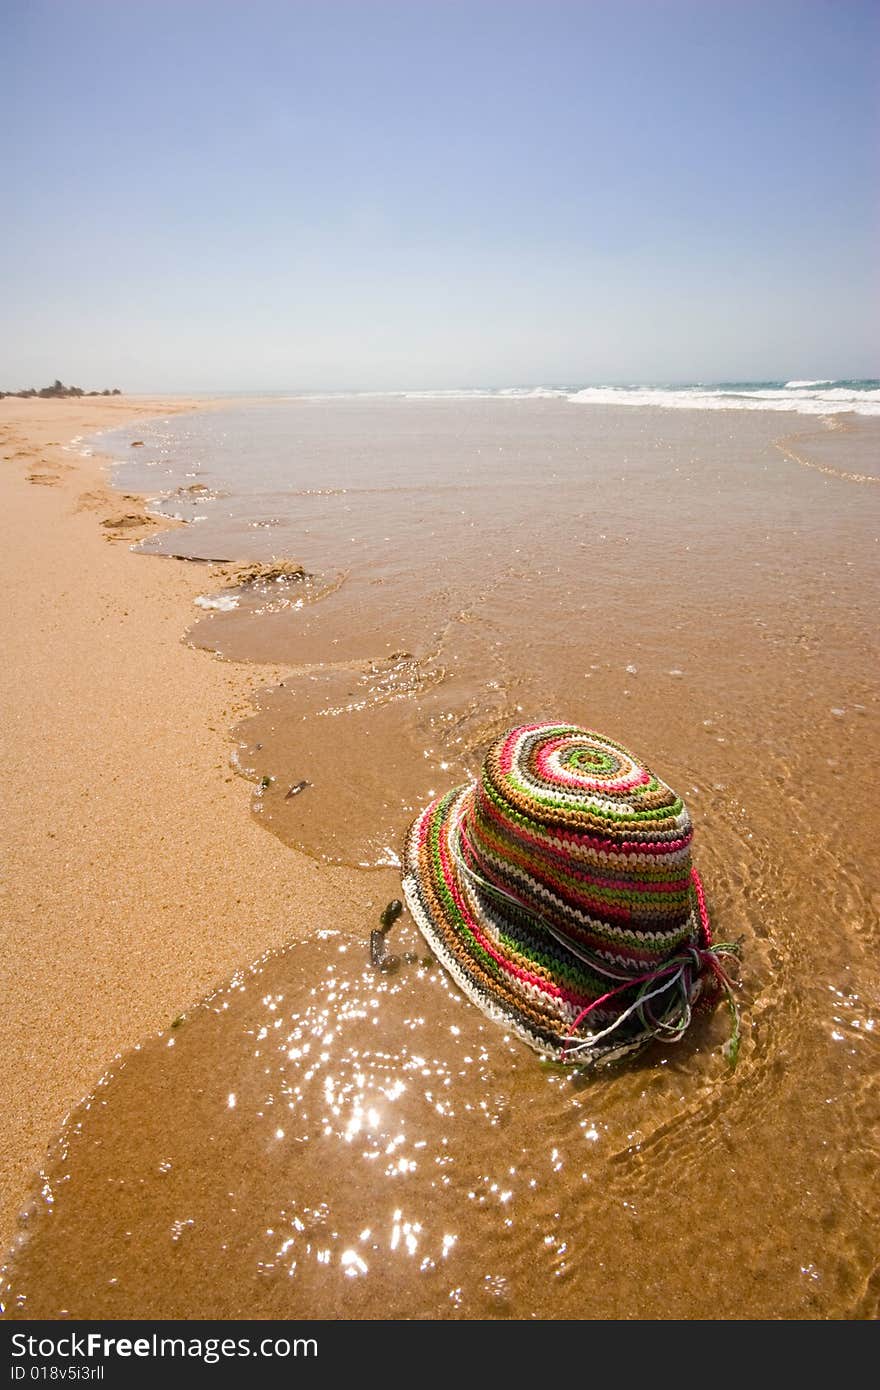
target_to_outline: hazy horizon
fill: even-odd
[[[7,216],[1,283],[0,389],[38,388],[57,377],[89,389],[168,392],[386,390],[862,379],[880,376],[876,71],[880,54],[880,8],[866,0],[745,0],[740,4],[625,0],[613,7],[585,0],[436,2],[269,0],[112,5],[108,0],[11,0],[0,67]]]
[[[779,386],[828,387],[844,382],[877,383],[880,377],[868,376],[849,377],[789,378],[778,374],[774,377],[721,380],[664,380],[632,379],[580,381],[492,381],[432,383],[418,386],[391,384],[379,387],[348,384],[312,388],[292,386],[180,386],[156,388],[119,388],[119,394],[137,396],[161,395],[168,397],[273,397],[423,394],[427,395],[534,392],[544,391],[563,395],[591,389],[676,391],[699,387],[708,391],[734,388]],[[84,395],[111,395],[114,383],[97,383],[60,378],[56,372],[43,380],[0,385],[0,391],[15,396],[36,388],[37,392],[59,380],[65,388],[81,389]]]

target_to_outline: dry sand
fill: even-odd
[[[7,399],[0,402],[0,484],[6,536],[0,559],[3,604],[4,852],[2,962],[0,973],[0,1114],[0,1244],[7,1245],[28,1181],[66,1113],[95,1083],[112,1057],[158,1029],[242,965],[319,919],[348,926],[359,920],[350,878],[284,847],[248,816],[250,787],[229,768],[228,729],[254,689],[281,677],[275,668],[227,664],[180,642],[206,578],[203,566],[132,554],[129,547],[144,531],[142,501],[109,490],[102,462],[63,448],[72,438],[139,417],[206,407],[206,403],[123,397],[72,401]]]

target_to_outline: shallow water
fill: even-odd
[[[394,865],[408,819],[428,796],[474,773],[486,743],[508,724],[547,717],[588,724],[630,746],[687,800],[717,935],[743,941],[744,1048],[734,1073],[724,1060],[725,1012],[698,1023],[685,1042],[613,1072],[582,1076],[549,1068],[469,1006],[401,922],[389,939],[400,966],[384,975],[367,963],[376,901],[400,895],[392,867],[351,872],[364,906],[363,935],[320,933],[263,962],[111,1072],[55,1145],[11,1263],[6,1300],[11,1316],[178,1316],[843,1317],[876,1316],[877,1013],[880,889],[876,874],[878,486],[868,479],[880,434],[873,421],[818,423],[783,439],[778,416],[595,408],[543,401],[295,403],[203,417],[148,433],[123,479],[129,489],[158,473],[175,489],[196,474],[216,496],[199,504],[207,520],[151,541],[150,549],[241,559],[298,558],[313,577],[303,585],[258,586],[236,593],[238,608],[201,619],[189,638],[231,657],[288,661],[292,673],[236,732],[239,765],[255,782],[254,811],[275,834],[319,858],[355,865]],[[224,581],[206,568],[206,595]]]
[[[546,1066],[472,1008],[436,965],[427,967],[411,928],[396,936],[397,972],[383,975],[368,965],[364,941],[326,932],[254,967],[182,1023],[124,1059],[77,1114],[53,1153],[12,1266],[7,1306],[12,1317],[232,1317],[824,1317],[872,1315],[874,1164],[868,1137],[876,1043],[842,961],[832,971],[840,986],[803,998],[805,971],[789,964],[786,984],[768,984],[749,1001],[745,1056],[732,1074],[717,1047],[727,1032],[722,1016],[700,1022],[687,1042],[622,1071],[583,1077]],[[779,938],[750,952],[767,979],[780,956]],[[806,1014],[819,1030],[810,1040],[808,1074],[802,1040]]]
[[[254,810],[279,836],[319,857],[359,865],[388,863],[409,819],[428,794],[475,774],[487,743],[510,724],[543,717],[593,725],[681,778],[695,764],[711,782],[742,779],[735,746],[756,738],[763,744],[756,799],[775,760],[796,761],[817,729],[875,717],[877,484],[838,477],[848,469],[859,476],[880,451],[880,425],[836,416],[780,437],[778,416],[581,407],[561,400],[352,401],[293,402],[175,420],[146,433],[120,476],[127,488],[143,488],[156,478],[176,491],[166,509],[179,512],[179,488],[198,478],[215,498],[198,504],[203,521],[150,539],[146,551],[266,561],[283,557],[300,561],[312,577],[306,584],[261,586],[234,594],[235,611],[202,614],[189,639],[229,657],[287,663],[301,674],[260,699],[258,716],[239,728],[240,766],[257,783]],[[206,572],[206,598],[223,595],[222,580]]]

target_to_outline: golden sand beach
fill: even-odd
[[[877,1314],[876,1203],[876,710],[876,422],[795,424],[766,416],[557,413],[539,402],[515,417],[497,403],[431,406],[433,424],[523,449],[525,482],[501,504],[491,482],[467,504],[518,538],[533,498],[529,459],[551,456],[568,489],[556,564],[499,561],[471,539],[472,575],[413,583],[443,498],[385,492],[378,503],[297,493],[295,521],[344,509],[346,544],[370,505],[415,527],[408,547],[390,541],[383,584],[368,567],[313,607],[209,613],[187,646],[194,597],[224,584],[219,567],[130,553],[131,542],[154,530],[139,496],[114,493],[81,439],[107,425],[211,404],[127,399],[0,403],[3,496],[9,541],[4,551],[7,856],[3,982],[3,1238],[13,1241],[3,1294],[8,1317],[869,1318]],[[380,807],[383,841],[403,835],[407,807],[461,771],[495,723],[516,720],[525,716],[580,719],[642,749],[693,809],[697,858],[719,932],[742,945],[743,1045],[735,1071],[725,1057],[726,1013],[700,1017],[679,1046],[657,1044],[636,1064],[596,1075],[548,1068],[453,987],[405,916],[394,929],[392,970],[371,967],[368,931],[401,883],[393,867],[358,869]],[[423,426],[422,406],[343,406],[347,440],[394,418]],[[298,649],[317,662],[298,685],[278,660]],[[234,723],[257,793],[230,766]],[[332,418],[293,402],[324,447]],[[443,638],[416,643],[432,599]],[[246,655],[252,636],[265,663],[216,659]],[[461,501],[449,487],[453,534]],[[321,668],[322,640],[339,656]]]
[[[249,819],[247,786],[228,767],[227,727],[246,710],[248,693],[274,679],[272,668],[219,663],[180,642],[204,575],[199,566],[133,556],[128,546],[151,527],[129,520],[143,515],[142,500],[111,491],[99,459],[82,457],[69,441],[126,420],[201,407],[201,402],[124,397],[107,400],[0,401],[0,483],[6,539],[2,550],[4,861],[0,1042],[5,1061],[0,1096],[0,1239],[7,1244],[32,1171],[68,1110],[92,1087],[112,1056],[159,1028],[252,957],[292,938],[296,921],[346,913],[346,885],[305,857],[288,851]]]
[[[431,1339],[398,1324],[440,1321],[437,1367],[474,1322],[553,1324],[492,1339],[493,1370],[527,1340],[545,1371],[570,1322],[571,1366],[593,1322],[880,1319],[880,322],[877,315],[877,0],[761,5],[758,25],[744,4],[269,0],[211,5],[10,0],[0,38],[0,125],[4,138],[0,362],[0,791],[0,1334],[9,1323],[11,1381],[137,1377],[143,1352],[163,1383],[224,1373],[229,1344],[256,1388],[319,1350],[361,1378],[392,1363],[424,1366]],[[75,1323],[108,1330],[82,1351]]]

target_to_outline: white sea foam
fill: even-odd
[[[792,390],[785,388],[708,388],[594,387],[575,392],[567,397],[571,402],[581,405],[651,406],[668,409],[791,411],[809,415],[827,415],[848,412],[871,416],[880,416],[880,390],[858,390],[842,387],[825,390],[812,389]]]
[[[280,399],[312,402],[382,400],[437,401],[452,400],[531,400],[540,398],[553,399],[564,399],[570,394],[568,388],[558,387],[536,386],[530,387],[478,388],[453,388],[412,390],[308,393],[286,396]]]
[[[237,596],[229,594],[217,594],[215,595],[199,595],[194,600],[194,604],[204,609],[225,612],[234,611],[239,605],[239,600]]]
[[[354,402],[371,400],[430,401],[532,401],[536,399],[561,400],[581,405],[647,406],[667,409],[788,411],[815,416],[850,412],[870,416],[880,416],[880,389],[824,379],[815,381],[792,380],[782,385],[771,383],[665,386],[635,384],[627,386],[602,385],[575,389],[551,386],[330,393],[308,393],[283,399],[318,402]]]

